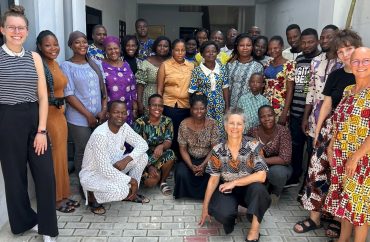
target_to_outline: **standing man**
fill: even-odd
[[[87,55],[91,58],[98,60],[101,60],[105,58],[105,54],[103,46],[103,42],[107,35],[107,33],[106,28],[102,25],[95,25],[92,30],[92,36],[93,42],[90,46],[89,44]]]
[[[306,103],[302,123],[302,130],[307,136],[307,150],[312,152],[313,148],[313,141],[315,134],[316,124],[324,98],[324,96],[322,93],[328,76],[331,72],[341,67],[343,65],[333,55],[330,51],[330,45],[335,36],[335,34],[338,29],[338,27],[334,25],[328,25],[323,28],[320,37],[320,45],[322,53],[314,58],[311,62],[311,74],[308,91],[306,98]],[[300,192],[303,191],[304,183],[303,183]],[[308,172],[306,171],[303,182],[304,181]],[[310,162],[310,155],[309,157],[308,157]]]
[[[212,32],[210,36],[210,40],[215,42],[218,46],[218,49],[220,50],[223,45],[224,47],[224,35],[221,30],[216,30]],[[227,65],[226,64],[230,57],[224,52],[220,51],[218,52],[216,61],[220,64],[225,65]],[[198,52],[195,56],[195,57],[197,64],[198,65],[199,65],[204,62],[204,60],[200,52]]]
[[[291,106],[290,123],[290,127],[292,139],[292,161],[293,173],[286,187],[298,186],[300,177],[302,172],[302,163],[305,143],[307,138],[301,127],[306,102],[306,98],[308,91],[308,86],[310,79],[310,71],[312,59],[320,54],[318,47],[319,41],[317,31],[311,28],[308,28],[303,31],[300,38],[302,53],[296,59],[295,80],[295,84],[292,103]],[[308,150],[310,156],[311,151]]]
[[[238,32],[235,28],[230,28],[227,32],[226,39],[226,43],[224,47],[222,47],[220,51],[224,52],[229,56],[231,56],[232,52],[234,48],[234,42],[236,37],[239,33]]]
[[[148,24],[146,20],[142,18],[140,18],[135,21],[136,34],[139,41],[139,49],[138,58],[142,60],[143,60],[150,56],[152,52],[152,46],[154,42],[154,40],[149,38],[148,35]]]
[[[290,60],[294,60],[296,59],[298,55],[302,54],[300,44],[301,29],[300,28],[297,24],[290,24],[286,29],[286,34],[287,42],[289,43],[290,47],[286,49],[282,52],[283,57],[286,59]]]
[[[251,26],[248,31],[248,33],[253,40],[254,40],[259,36],[261,35],[261,31],[259,27],[257,26]]]

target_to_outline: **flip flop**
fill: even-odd
[[[172,194],[172,189],[169,187],[167,183],[164,182],[160,184],[160,189],[163,195],[168,196]]]
[[[69,204],[65,204],[61,205],[58,209],[57,207],[56,210],[63,213],[71,213],[75,211],[75,208],[72,206],[67,205]]]

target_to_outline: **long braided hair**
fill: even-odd
[[[49,68],[44,59],[45,57],[40,48],[41,45],[44,38],[48,36],[52,36],[56,39],[57,39],[56,35],[52,32],[49,30],[44,30],[40,32],[36,39],[36,50],[40,55],[42,57],[45,75],[47,84],[49,91],[49,101],[53,101],[54,98],[55,100],[54,91],[54,82],[53,77]]]

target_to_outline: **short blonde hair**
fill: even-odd
[[[243,109],[238,107],[233,107],[229,109],[224,116],[224,125],[226,125],[231,115],[238,115],[242,116],[244,125],[245,125],[247,118],[245,114]]]

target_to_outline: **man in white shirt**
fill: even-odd
[[[283,57],[286,59],[291,60],[295,60],[298,55],[302,54],[300,44],[301,29],[300,28],[297,24],[290,24],[286,29],[286,37],[290,47],[286,49],[282,52]]]
[[[121,200],[143,203],[148,203],[149,199],[137,193],[143,171],[148,162],[148,157],[146,153],[148,146],[145,140],[139,135],[125,122],[127,117],[127,112],[125,103],[121,101],[112,101],[108,106],[108,121],[97,127],[91,136],[86,146],[82,165],[82,169],[79,174],[81,184],[85,193],[92,212],[100,215],[105,213],[105,208],[100,204],[115,201],[123,201]],[[126,143],[132,146],[133,150],[125,155]]]

